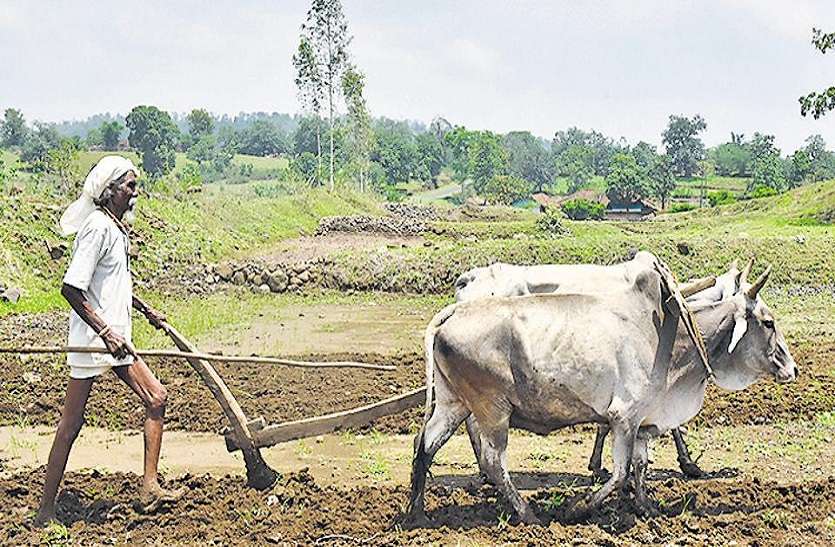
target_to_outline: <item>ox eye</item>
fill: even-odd
[[[766,328],[770,329],[774,329],[774,321],[769,319],[765,319],[767,320],[763,320],[762,323]]]

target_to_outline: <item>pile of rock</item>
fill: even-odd
[[[399,217],[415,220],[430,221],[434,221],[440,218],[436,210],[430,206],[425,206],[403,203],[386,203],[382,206],[389,214],[390,216]]]
[[[267,293],[267,292],[278,293],[289,291],[300,291],[304,286],[316,281],[318,277],[317,262],[300,263],[291,265],[275,264],[268,264],[256,262],[247,262],[238,264],[226,263],[213,266],[213,273],[218,282],[224,282],[242,286],[248,286],[257,291]]]
[[[321,219],[315,235],[319,236],[337,232],[358,233],[375,233],[402,236],[415,236],[425,232],[429,229],[428,223],[421,220],[403,217],[337,216],[339,217],[326,217]]]

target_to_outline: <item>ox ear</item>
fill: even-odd
[[[748,327],[748,323],[744,312],[743,313],[735,315],[735,322],[731,341],[728,350],[728,354],[732,353],[746,332]]]

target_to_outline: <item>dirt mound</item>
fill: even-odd
[[[426,232],[429,228],[428,224],[421,219],[409,217],[381,217],[359,216],[345,216],[343,217],[325,217],[320,220],[316,235],[325,235],[336,232],[348,232],[353,233],[364,232],[386,234],[401,236],[415,236]]]
[[[139,515],[130,507],[140,479],[131,474],[69,473],[58,500],[58,516],[73,543],[250,544],[286,543],[295,544],[368,544],[379,545],[470,542],[485,543],[563,544],[567,542],[612,545],[641,543],[726,544],[732,541],[748,544],[822,544],[835,540],[832,518],[835,507],[835,479],[788,485],[756,480],[708,481],[689,482],[673,479],[651,480],[655,498],[662,501],[663,516],[644,520],[636,515],[626,495],[609,501],[599,513],[580,523],[570,523],[565,519],[568,495],[587,491],[567,479],[552,489],[537,492],[530,500],[543,525],[516,525],[507,522],[508,507],[494,489],[480,485],[474,477],[459,485],[442,476],[430,483],[426,504],[432,527],[411,529],[397,524],[408,496],[406,487],[371,487],[343,488],[317,485],[309,474],[302,472],[284,476],[269,493],[245,489],[241,478],[186,475],[169,483],[189,488],[187,494],[175,507],[165,508],[155,515]],[[0,524],[0,544],[34,544],[64,533],[59,529],[34,530],[26,521],[28,512],[36,507],[44,468],[0,481],[7,516]]]

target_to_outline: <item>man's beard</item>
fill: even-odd
[[[133,224],[136,219],[135,208],[136,202],[136,198],[133,198],[129,201],[128,208],[123,215],[122,221],[127,224]]]

